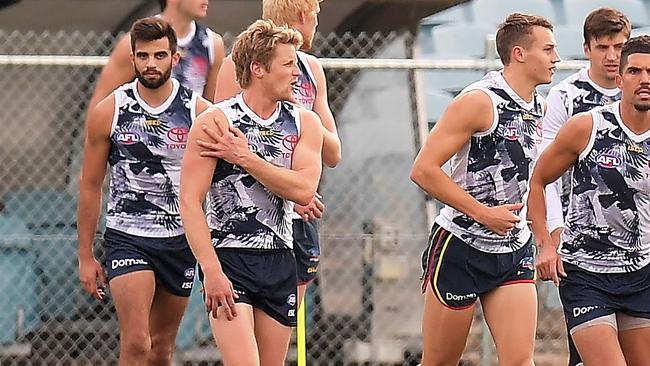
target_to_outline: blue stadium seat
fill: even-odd
[[[486,25],[474,23],[453,23],[434,27],[431,31],[432,33],[433,51],[434,49],[433,58],[445,59],[452,58],[459,58],[470,59],[481,58],[485,55],[486,41],[487,36],[495,32],[494,28]]]
[[[539,15],[544,17],[553,23],[557,23],[558,17],[552,3],[548,0],[528,0],[524,1],[520,0],[473,0],[471,4],[473,12],[476,21],[484,23],[493,27],[504,21],[507,15],[513,12],[520,12],[530,14]]]
[[[631,35],[633,37],[641,35],[650,35],[650,26],[646,27],[636,28],[632,30]]]
[[[650,25],[647,9],[643,2],[639,0],[618,0],[614,1],[608,0],[564,0],[564,5],[567,24],[580,26],[581,27],[588,13],[595,9],[602,7],[612,7],[622,12],[629,17],[633,27],[641,27]]]
[[[210,342],[212,338],[212,334],[201,291],[201,283],[196,275],[194,281],[193,288],[186,311],[181,322],[180,327],[176,339],[176,346],[181,349],[193,346],[206,342]]]
[[[23,221],[18,216],[0,213],[0,271],[2,275],[0,279],[0,307],[4,313],[0,320],[0,344],[12,343],[17,341],[17,319],[19,311],[22,311],[24,331],[29,331],[35,328],[38,322],[38,296],[34,249],[31,242],[32,235]]]
[[[421,24],[428,25],[438,25],[442,24],[458,22],[463,23],[469,23],[474,21],[474,15],[472,12],[472,8],[468,2],[463,4],[457,5],[434,14],[428,17],[424,18],[421,22]]]
[[[81,288],[78,282],[77,262],[76,217],[76,201],[75,197],[64,191],[41,189],[10,192],[6,194],[6,212],[21,218],[26,224],[32,235],[33,251],[39,296],[38,308],[41,319],[68,319],[75,316],[81,297]]]
[[[583,47],[584,40],[583,39],[582,28],[572,25],[567,26],[556,26],[554,29],[554,34],[556,39],[558,52],[563,60],[581,60],[586,59]]]

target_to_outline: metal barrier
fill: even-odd
[[[385,364],[416,365],[419,361],[422,298],[419,293],[420,255],[425,246],[435,206],[409,180],[409,168],[433,118],[427,116],[427,93],[446,77],[454,77],[454,71],[487,70],[500,66],[493,58],[477,60],[437,60],[413,59],[417,49],[413,35],[387,34],[317,35],[313,54],[321,57],[327,73],[329,99],[343,143],[343,162],[334,170],[325,170],[320,190],[327,206],[321,240],[323,255],[318,280],[307,292],[307,356],[309,365]],[[0,135],[0,200],[5,203],[0,215],[0,271],[5,274],[0,282],[3,298],[0,302],[0,364],[41,365],[115,365],[118,349],[118,330],[112,303],[97,303],[83,293],[78,283],[74,208],[83,137],[83,118],[99,67],[104,64],[117,39],[109,34],[0,32],[0,119],[3,131]],[[177,340],[176,364],[197,365],[219,359],[212,340],[200,297],[194,292]],[[554,288],[540,284],[540,317],[536,358],[538,365],[556,365],[566,354],[564,324]],[[466,365],[493,365],[495,354],[479,312],[463,359]],[[584,62],[562,62],[559,68],[571,70],[584,66]],[[428,74],[436,71],[448,73],[430,83]],[[95,248],[98,256],[102,256],[100,227]],[[225,35],[226,44],[232,44],[233,36]],[[288,358],[296,360],[293,348]]]

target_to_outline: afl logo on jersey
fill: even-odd
[[[124,145],[131,145],[142,141],[141,137],[138,133],[132,132],[119,132],[115,134],[115,141]]]
[[[293,151],[299,139],[297,135],[288,135],[283,138],[282,143],[285,148],[291,151]]]
[[[596,160],[599,166],[603,168],[610,169],[616,168],[622,165],[622,159],[617,156],[614,155],[609,153],[603,153],[598,156]]]
[[[518,140],[519,136],[519,131],[518,127],[514,126],[509,126],[505,128],[505,130],[504,135],[505,139],[512,141]]]

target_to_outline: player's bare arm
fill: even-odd
[[[114,90],[121,85],[127,82],[132,81],[135,77],[133,66],[130,60],[131,49],[130,36],[127,34],[120,39],[110,55],[108,62],[102,69],[101,73],[96,83],[94,91],[88,106],[88,111],[93,110],[94,106],[110,94]]]
[[[532,222],[532,229],[539,252],[536,265],[541,279],[551,279],[555,284],[559,284],[559,276],[565,276],[561,261],[557,253],[557,248],[559,241],[554,239],[549,232],[546,220],[547,214],[546,210],[545,187],[555,181],[573,165],[587,145],[591,134],[592,124],[592,116],[588,113],[583,113],[569,119],[563,127],[561,127],[554,141],[542,153],[535,166],[530,182],[530,189],[528,201],[528,217]]]
[[[217,133],[210,136],[215,139],[215,147],[212,152],[218,157],[243,168],[258,181],[276,195],[305,206],[310,203],[315,195],[320,177],[321,168],[322,127],[317,115],[307,110],[300,110],[301,129],[299,139],[293,152],[292,169],[287,169],[273,165],[250,150],[246,137],[239,129],[228,125],[225,119],[216,125]],[[206,123],[202,128],[206,130],[210,127]]]
[[[314,76],[315,81],[317,85],[317,94],[313,106],[313,110],[320,118],[323,128],[323,149],[322,153],[323,163],[330,168],[336,167],[341,159],[341,142],[338,135],[334,117],[329,106],[327,91],[327,83],[323,67],[316,57],[307,54],[307,59]]]
[[[206,310],[216,316],[218,307],[223,306],[229,320],[236,316],[234,298],[236,297],[232,285],[223,272],[215,250],[211,243],[210,230],[207,224],[203,207],[203,203],[210,186],[217,159],[202,157],[198,153],[203,150],[195,141],[207,138],[201,127],[204,124],[213,126],[215,118],[226,118],[218,109],[212,109],[198,116],[193,124],[188,137],[188,141],[182,164],[180,183],[180,212],[188,242],[205,275],[204,285]]]
[[[417,156],[411,172],[411,180],[427,193],[442,202],[451,206],[480,223],[497,234],[504,235],[515,226],[520,219],[511,212],[520,209],[524,206],[520,203],[492,207],[488,207],[482,204],[462,189],[443,171],[442,166],[469,141],[473,134],[488,130],[493,122],[494,114],[490,97],[482,91],[476,90],[461,95],[451,102],[443,115],[429,135],[426,142]]]
[[[95,258],[93,252],[93,245],[97,223],[100,215],[102,190],[110,148],[110,133],[115,105],[115,99],[113,93],[98,104],[88,114],[83,163],[80,175],[79,194],[77,217],[78,243],[79,277],[84,290],[100,301],[103,297],[103,290],[97,286],[98,279],[103,287],[106,288],[106,281],[102,267]]]
[[[214,103],[229,99],[239,93],[241,89],[236,80],[235,65],[230,55],[223,59],[223,61],[218,73],[215,85],[216,87],[214,98]]]

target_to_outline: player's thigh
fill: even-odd
[[[149,327],[154,347],[161,345],[170,346],[174,343],[180,324],[188,303],[188,297],[175,295],[169,292],[162,286],[158,286],[154,297],[150,315],[150,323]]]
[[[253,309],[251,305],[243,303],[238,303],[235,305],[237,314],[232,320],[228,320],[222,307],[220,307],[215,318],[211,314],[209,315],[212,332],[221,355],[224,366],[259,366],[259,359],[257,345],[254,330],[254,320]]]
[[[650,364],[650,319],[633,317],[626,315],[618,316],[619,331],[618,335],[620,344],[628,366],[637,366]]]
[[[423,345],[423,355],[422,366],[441,365],[457,365],[465,347],[470,328],[472,323],[475,306],[473,304],[463,309],[453,309],[446,306],[434,295],[431,287],[428,288],[424,295],[425,301],[422,323]]]
[[[292,328],[281,323],[260,309],[254,309],[255,331],[255,335],[259,352],[261,366],[279,366],[284,365],[291,335]]]
[[[521,365],[532,364],[532,359],[534,348],[537,317],[537,297],[534,283],[517,283],[499,287],[481,296],[481,300],[484,316],[494,340],[501,365]]]
[[[600,317],[583,324],[577,326],[572,329],[571,335],[582,360],[585,366],[627,366],[618,338],[618,333],[615,321],[606,320],[610,317],[615,317],[611,314]]]
[[[155,279],[153,271],[149,270],[140,270],[120,275],[111,279],[109,283],[111,295],[115,305],[121,334],[138,333],[148,334],[149,318],[155,291]]]

